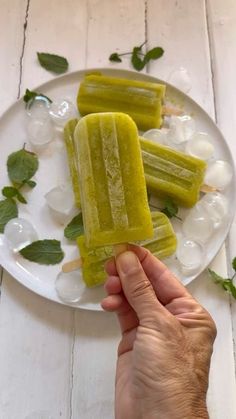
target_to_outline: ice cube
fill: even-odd
[[[215,229],[216,228],[218,228],[225,220],[227,216],[229,207],[229,203],[228,200],[222,193],[218,192],[214,192],[204,195],[204,196],[199,202],[205,210],[209,218],[213,221]]]
[[[38,236],[36,230],[28,220],[21,218],[12,218],[6,225],[4,230],[4,234],[8,244],[9,248],[14,252],[18,252],[25,247],[38,239]]]
[[[208,160],[209,159],[213,156],[214,152],[214,147],[212,143],[211,144],[211,139],[209,135],[206,133],[202,132],[198,132],[193,135],[193,136],[190,141],[187,142],[185,152],[193,156],[204,160]]]
[[[204,182],[205,184],[215,188],[221,190],[225,189],[229,184],[232,178],[233,174],[233,170],[231,166],[227,161],[221,160],[217,160],[209,164],[209,165],[206,171]]]
[[[193,119],[188,115],[185,115],[181,116],[171,116],[169,124],[168,141],[168,142],[171,146],[171,143],[176,144],[180,144],[185,142],[189,140],[194,135],[195,131],[195,123]]]
[[[198,243],[192,240],[186,238],[182,238],[178,240],[177,250],[176,251],[176,255],[181,265],[182,270],[183,270],[187,273],[191,273],[191,271],[194,271],[200,268],[203,262],[204,256],[203,250],[202,246]]]
[[[55,218],[58,222],[63,224],[69,220],[72,216],[75,210],[74,195],[70,184],[62,184],[55,187],[46,193],[45,197],[47,204],[52,212]]]
[[[178,70],[174,70],[169,76],[167,80],[168,82],[180,90],[185,93],[188,93],[191,89],[192,85],[189,73],[188,72],[184,67],[180,67]]]
[[[38,150],[42,149],[42,148],[53,140],[54,135],[54,131],[52,123],[50,119],[50,118],[45,119],[41,118],[32,118],[28,120],[27,128],[27,132],[30,143]]]
[[[204,208],[203,209],[200,205],[196,205],[189,213],[186,217],[184,221],[182,226],[183,232],[185,236],[191,239],[200,243],[206,243],[211,236],[214,230],[214,224],[207,214]]]
[[[27,103],[26,110],[27,115],[31,118],[38,119],[47,119],[50,117],[49,114],[50,103],[49,100],[44,97],[39,95],[32,99]]]
[[[79,301],[85,289],[85,285],[82,278],[82,274],[81,270],[77,270],[69,273],[65,273],[61,272],[57,276],[55,284],[56,291],[60,299],[65,302],[70,303],[75,303]]]
[[[164,144],[164,146],[167,142],[167,135],[169,130],[165,128],[161,128],[163,129],[152,129],[145,132],[142,136],[143,137],[147,139],[151,140],[160,144]]]
[[[75,106],[70,100],[66,99],[59,99],[58,101],[54,101],[51,105],[49,112],[50,115],[53,121],[56,125],[63,128],[67,120],[74,118],[78,118],[78,112]]]

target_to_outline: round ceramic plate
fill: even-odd
[[[61,132],[57,132],[53,142],[39,155],[40,167],[34,178],[38,186],[31,191],[27,195],[28,205],[19,204],[19,215],[31,221],[37,230],[40,239],[53,238],[61,241],[65,256],[63,263],[78,257],[78,251],[75,244],[69,243],[63,236],[63,226],[57,223],[47,207],[44,196],[52,188],[69,180],[69,174],[66,157],[66,153]],[[35,89],[53,99],[69,97],[75,104],[79,83],[87,72],[100,71],[104,74],[111,76],[165,83],[167,87],[167,95],[168,101],[177,104],[183,109],[185,114],[192,115],[196,122],[198,131],[203,131],[209,133],[213,139],[215,150],[215,157],[226,160],[233,166],[233,161],[225,140],[213,121],[192,99],[175,88],[162,81],[148,75],[124,70],[104,69],[91,69],[93,70],[80,71],[59,77]],[[61,270],[61,264],[53,266],[43,266],[27,261],[20,256],[9,251],[3,234],[0,234],[0,264],[23,285],[40,295],[57,302],[64,303],[58,298],[55,288],[55,281],[58,274]],[[0,165],[1,169],[0,188],[9,184],[6,167],[7,156],[11,153],[20,149],[26,142],[26,149],[31,148],[27,140],[26,129],[26,116],[24,103],[21,98],[7,110],[0,120]],[[203,271],[217,253],[224,241],[229,230],[235,210],[235,200],[234,178],[224,194],[230,201],[230,207],[227,220],[213,235],[206,246],[205,257],[200,270],[189,276],[181,275],[182,283],[187,284]],[[100,310],[100,302],[104,294],[103,287],[99,287],[92,289],[83,289],[80,301],[72,306],[92,310]]]

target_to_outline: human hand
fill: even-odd
[[[177,419],[208,418],[206,403],[206,395],[208,384],[209,368],[213,345],[216,334],[216,327],[211,317],[188,292],[169,270],[146,249],[132,245],[129,251],[121,254],[114,260],[108,262],[106,269],[109,276],[105,285],[108,295],[101,303],[104,310],[116,312],[119,320],[122,336],[118,350],[118,358],[116,376],[116,395],[115,405],[116,419]]]

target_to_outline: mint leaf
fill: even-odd
[[[140,54],[142,48],[141,46],[139,47],[134,47],[132,53],[131,61],[133,66],[137,71],[141,71],[144,68],[145,64],[144,60],[140,58],[139,54]]]
[[[33,188],[38,184],[36,182],[31,180],[26,180],[28,181],[23,182],[31,188]]]
[[[18,201],[24,204],[27,204],[27,202],[23,195],[21,194],[19,190],[17,190],[16,199],[17,197]]]
[[[39,264],[48,265],[54,265],[59,263],[63,260],[64,256],[64,252],[62,251],[60,241],[53,239],[51,240],[47,239],[45,240],[39,240],[32,243],[21,250],[20,249],[20,254],[26,259]]]
[[[80,213],[74,217],[66,227],[64,230],[64,235],[67,239],[71,240],[75,240],[76,238],[84,233],[84,230],[82,217],[82,213]]]
[[[122,59],[120,57],[118,53],[113,53],[109,56],[109,60],[113,62],[122,62]]]
[[[0,233],[3,233],[4,231],[5,226],[12,218],[16,218],[18,215],[18,211],[17,206],[14,200],[8,198],[4,200],[1,200],[0,203]]]
[[[12,198],[16,196],[18,192],[18,191],[15,187],[9,186],[5,186],[7,187],[3,187],[2,191],[2,195],[8,198]]]
[[[232,267],[236,273],[236,256],[232,261]]]
[[[216,284],[222,284],[220,283],[224,282],[224,278],[219,275],[214,271],[209,268],[208,271],[211,277]]]
[[[13,184],[18,185],[27,181],[35,174],[38,168],[38,159],[35,153],[30,152],[23,149],[9,155],[7,162],[8,175]]]
[[[144,59],[145,64],[146,64],[151,60],[155,60],[161,57],[164,53],[164,52],[163,48],[159,47],[156,47],[150,50],[145,54]]]
[[[166,198],[165,203],[164,202],[165,206],[161,211],[162,212],[169,218],[170,218],[174,217],[179,219],[180,221],[181,219],[181,218],[177,216],[178,211],[178,207],[176,203],[170,198]]]
[[[44,53],[37,52],[38,59],[42,67],[49,71],[59,74],[65,73],[68,69],[68,62],[66,58],[54,54]]]
[[[36,91],[31,91],[28,89],[27,88],[23,97],[24,102],[29,105],[30,108],[32,104],[36,97],[41,97],[45,98],[48,102],[52,103],[52,100],[47,96],[41,93],[35,92]]]

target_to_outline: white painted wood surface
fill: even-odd
[[[0,113],[16,99],[19,92],[23,93],[26,87],[31,88],[53,77],[37,64],[36,51],[47,51],[65,55],[70,63],[70,70],[99,66],[109,66],[108,55],[115,50],[126,51],[146,40],[149,46],[162,45],[165,50],[164,58],[148,66],[148,72],[165,80],[172,70],[183,66],[189,71],[193,85],[190,94],[213,117],[217,114],[217,120],[235,155],[234,135],[236,126],[235,84],[236,52],[236,6],[234,0],[178,0],[117,0],[113,2],[109,0],[49,0],[45,2],[39,0],[11,1],[2,0],[0,18],[1,33],[0,44],[1,58],[0,75],[2,83]],[[0,419],[109,419],[113,417],[113,396],[116,350],[119,335],[116,321],[114,317],[104,313],[83,312],[58,305],[42,298],[25,289],[5,272],[2,279],[0,309]],[[211,370],[208,404],[211,419],[236,419],[235,382],[231,307],[229,298],[210,281],[205,272],[189,286],[190,291],[211,313],[217,324],[218,332]],[[230,250],[228,246],[223,248],[211,266],[220,273],[226,274],[230,258]],[[232,256],[234,254],[235,234],[231,234],[229,242]],[[125,59],[119,67],[130,68],[129,60]],[[233,320],[236,316],[235,302],[232,302]]]

